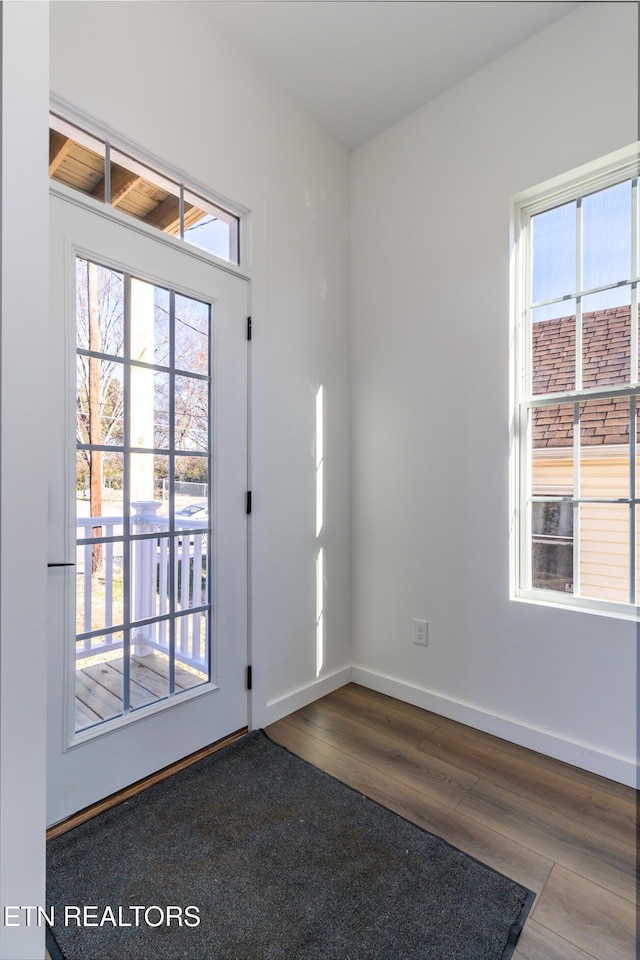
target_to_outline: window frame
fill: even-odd
[[[82,206],[171,245],[177,246],[196,258],[207,261],[228,272],[249,280],[252,274],[251,211],[247,207],[232,201],[215,191],[208,185],[190,176],[107,125],[96,120],[54,93],[49,100],[49,127],[55,129],[67,129],[76,142],[94,151],[103,151],[106,184],[110,183],[111,151],[128,159],[132,168],[138,168],[141,175],[172,183],[179,193],[182,222],[184,206],[183,195],[187,192],[199,198],[223,219],[229,222],[231,231],[230,242],[234,243],[237,251],[237,261],[218,256],[205,248],[189,242],[181,235],[175,236],[158,229],[112,205],[109,197],[99,201],[86,193],[50,177],[49,192]]]
[[[213,555],[211,459],[214,446],[213,358],[215,301],[177,286],[151,279],[141,271],[113,264],[109,257],[97,256],[76,249],[74,253],[75,269],[81,261],[122,275],[123,344],[121,354],[114,354],[79,344],[77,302],[75,308],[75,357],[93,358],[122,366],[122,437],[119,443],[97,444],[80,440],[76,429],[75,451],[114,453],[122,457],[122,511],[121,534],[104,533],[104,524],[96,524],[103,532],[89,536],[89,524],[83,525],[81,534],[76,515],[76,552],[83,557],[84,598],[75,595],[76,611],[79,601],[92,612],[94,584],[90,576],[87,588],[87,567],[92,546],[122,546],[123,592],[122,621],[93,627],[90,622],[74,634],[74,666],[92,656],[100,656],[102,648],[92,646],[93,639],[106,639],[122,633],[122,655],[127,664],[123,671],[122,692],[122,712],[82,727],[74,726],[72,744],[84,742],[136,719],[138,714],[145,716],[173,703],[181,702],[217,687],[213,666],[217,655],[213,611]],[[130,664],[135,633],[141,627],[159,627],[165,625],[167,633],[166,655],[170,667],[166,691],[148,703],[135,706],[130,701],[131,687]],[[134,318],[131,286],[137,282],[168,293],[168,356],[164,362],[142,360],[132,355],[132,333]],[[142,445],[131,438],[131,418],[134,393],[132,374],[134,370],[166,374],[169,379],[167,403],[167,436],[165,445]],[[132,458],[140,455],[148,457],[166,457],[168,461],[168,512],[159,530],[136,532],[138,502],[135,506],[131,493]],[[177,377],[197,380],[206,385],[207,403],[206,450],[195,451],[179,446],[175,436],[176,381]],[[156,551],[164,544],[168,595],[165,609],[140,618],[134,609],[134,552],[146,543]],[[175,485],[175,463],[186,456],[207,462],[207,526],[176,522]],[[176,332],[179,319],[178,298],[195,301],[207,308],[207,373],[181,367],[176,362]],[[204,675],[198,684],[180,690],[176,682],[176,668],[188,661],[178,653],[178,632],[193,615],[205,616],[205,662],[195,667]],[[187,559],[181,542],[185,537],[190,552],[189,534],[202,537],[200,559],[205,561],[206,593],[199,604],[184,609],[178,568]],[[156,640],[141,642],[160,650]]]
[[[640,499],[636,477],[637,418],[640,414],[639,336],[640,264],[639,237],[640,143],[636,143],[516,195],[511,201],[511,371],[510,394],[511,424],[510,464],[511,482],[510,527],[510,599],[636,620],[640,612],[640,590],[636,587],[640,557],[636,557],[636,528],[640,528]],[[576,368],[576,383],[573,389],[556,393],[532,394],[532,375],[533,248],[531,224],[534,216],[628,180],[632,180],[632,275],[623,280],[630,288],[631,299],[630,348],[631,374],[629,384],[614,384],[583,388],[579,363]],[[580,535],[579,504],[588,500],[575,485],[570,500],[574,506],[574,594],[532,587],[532,512],[531,505],[532,449],[529,425],[529,410],[535,407],[570,403],[575,405],[573,451],[575,477],[579,454],[579,403],[588,400],[604,400],[612,397],[628,397],[630,405],[629,440],[629,497],[621,501],[630,506],[629,546],[630,600],[626,603],[580,596]],[[581,301],[589,295],[621,285],[622,281],[588,289],[581,287],[581,267],[577,267],[576,290],[536,305],[574,300],[576,307],[576,357],[581,357]],[[535,499],[548,500],[557,498],[545,495]],[[561,494],[557,499],[567,501]]]

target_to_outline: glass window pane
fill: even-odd
[[[130,545],[131,595],[131,619],[133,623],[160,617],[166,618],[155,624],[146,624],[144,631],[139,630],[137,636],[149,636],[149,644],[165,652],[169,652],[170,627],[168,618],[174,612],[175,608],[171,601],[171,538],[168,532],[168,517],[151,517],[147,524],[137,523],[134,532],[156,532],[158,537],[133,540]]]
[[[636,402],[636,483],[635,497],[640,499],[640,401],[637,397]],[[640,568],[640,553],[637,553],[637,559],[638,565]],[[636,519],[640,522],[640,513]]]
[[[169,696],[169,673],[171,626],[170,617],[174,610],[171,600],[171,566],[169,545],[171,540],[165,533],[168,523],[151,516],[145,524],[139,523],[136,527],[137,532],[151,532],[158,531],[162,534],[156,538],[134,540],[130,546],[131,592],[131,655],[130,666],[132,686],[131,705],[134,709]],[[143,622],[159,617],[163,618],[154,622]]]
[[[584,297],[583,302],[582,337],[583,341],[583,387],[587,388],[592,387],[630,382],[630,313],[631,291],[629,285],[618,289]]]
[[[51,117],[49,135],[49,177],[75,190],[88,195],[94,195],[104,181],[105,157],[104,143],[58,118]]]
[[[144,448],[169,449],[169,401],[170,377],[168,373],[158,372],[152,369],[132,365],[130,372],[131,393],[130,416],[130,441],[132,448]]]
[[[638,307],[637,314],[633,321],[636,325],[636,329],[638,332],[638,341],[640,344],[640,304]],[[631,380],[633,383],[637,383],[639,378],[640,371],[637,369],[631,369]],[[639,295],[639,301],[640,299],[640,293]]]
[[[625,397],[589,401],[580,404],[580,497],[628,498],[630,494],[629,425],[629,399]]]
[[[145,522],[145,518],[159,514],[166,514],[168,510],[168,494],[169,456],[146,453],[131,453],[129,460],[129,476],[131,507],[132,515],[138,513],[142,516],[140,522]],[[144,508],[137,508],[136,503],[144,503]],[[132,533],[137,532],[132,528]]]
[[[575,201],[534,216],[531,223],[533,256],[532,295],[534,303],[548,300],[576,292],[576,226],[577,222],[576,213],[577,206]]]
[[[209,381],[182,376],[175,376],[175,447],[179,450],[206,452],[209,445]]]
[[[531,504],[532,514],[532,587],[568,593],[573,593],[573,521],[574,509],[571,501],[539,501]]]
[[[207,527],[209,523],[208,506],[209,485],[208,464],[208,457],[176,456],[175,461],[175,501],[176,511],[175,515],[176,525],[180,524],[181,529],[186,527],[196,529],[203,527],[203,522],[194,523],[193,521],[204,521]]]
[[[154,341],[153,364],[160,366],[169,366],[170,362],[170,292],[160,287],[155,286],[154,291]]]
[[[640,504],[633,507],[635,514],[635,602],[637,605],[640,600]]]
[[[122,647],[123,643],[123,632],[114,632],[76,642],[76,685],[75,708],[75,728],[76,732],[102,722],[123,715]]]
[[[573,475],[574,453],[573,448],[574,424],[574,404],[563,404],[543,407],[535,407],[530,409],[530,421],[532,477],[531,492],[533,496],[573,496]]]
[[[631,256],[632,247],[631,190],[631,181],[629,180],[583,198],[583,288],[588,289],[594,287],[629,279],[632,271]]]
[[[78,257],[76,263],[76,339],[78,348],[119,357],[123,356],[124,344],[124,279],[121,273]]]
[[[123,588],[123,542],[119,541],[91,544],[82,544],[77,547],[76,574],[76,633],[82,633],[122,626],[124,621]],[[116,530],[122,532],[121,521],[116,527],[106,526],[99,528],[103,536],[113,536]],[[91,536],[91,529],[79,528],[80,536]]]
[[[175,301],[175,369],[208,376],[209,372],[209,353],[210,305],[182,295],[176,294]]]
[[[134,710],[169,697],[169,677],[168,673],[169,659],[167,654],[152,647],[148,647],[144,642],[144,637],[137,636],[134,629],[132,633],[132,642],[130,660],[130,696],[131,708]],[[157,631],[160,625],[155,623],[146,629]]]
[[[533,310],[531,338],[532,392],[533,396],[575,389],[576,353],[576,301],[571,301]]]
[[[209,516],[209,399],[210,305],[130,276],[131,295],[124,304],[124,276],[82,259],[78,263],[77,433],[80,447],[113,447],[114,450],[76,449],[77,539],[77,557],[76,629],[78,636],[78,687],[86,700],[77,699],[79,730],[127,711],[139,709],[170,695],[174,638],[179,656],[175,664],[175,694],[209,680],[208,634],[210,521]],[[123,692],[123,632],[115,634],[120,627],[130,638],[130,684]],[[110,310],[97,311],[90,305],[99,291]],[[92,321],[98,320],[100,350],[96,350]],[[108,353],[106,360],[86,355],[88,350]],[[97,712],[88,703],[90,695],[103,706]],[[125,407],[129,416],[126,432],[123,420]],[[98,640],[84,636],[98,630]],[[176,305],[172,328],[171,301]],[[110,288],[117,283],[117,296]],[[129,582],[122,582],[128,569]]]
[[[580,592],[581,596],[625,603],[629,603],[629,521],[630,509],[628,505],[614,504],[596,504],[582,503],[579,508],[580,514]]]
[[[82,525],[91,516],[123,517],[123,457],[120,453],[88,451],[83,449],[76,452],[76,513],[78,525]],[[92,453],[97,462],[96,473],[102,477],[101,494],[99,500],[95,496],[92,510],[90,481],[92,461]],[[78,536],[85,536],[78,531]]]
[[[640,189],[636,189],[636,250],[637,254],[636,263],[633,265],[632,272],[634,276],[640,275]]]
[[[77,442],[96,445],[123,446],[123,387],[124,365],[117,361],[105,361],[79,354],[76,363],[77,386],[76,427]]]
[[[169,365],[169,291],[139,278],[132,278],[131,280],[130,359],[150,364]]]
[[[229,262],[238,263],[238,218],[185,189],[184,198],[184,240]]]
[[[207,639],[208,633],[207,629],[208,615],[205,611],[177,617],[176,622],[176,693],[182,692],[209,680],[209,652]]]
[[[118,151],[111,149],[111,204],[119,210],[160,230],[175,236],[180,235],[180,189],[178,184],[165,177]]]

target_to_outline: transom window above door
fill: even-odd
[[[148,226],[175,237],[233,264],[239,264],[239,217],[186,185],[178,179],[174,179],[149,166],[109,141],[92,135],[54,114],[50,114],[49,143],[49,175],[51,179],[122,212]]]

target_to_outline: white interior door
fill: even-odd
[[[247,398],[247,282],[169,243],[54,195],[51,199],[50,438],[49,515],[48,820],[51,824],[247,724],[247,603]]]

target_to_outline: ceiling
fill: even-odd
[[[419,0],[198,0],[199,6],[268,73],[350,150],[358,146],[581,4],[574,2],[529,2],[525,0],[490,2]]]

